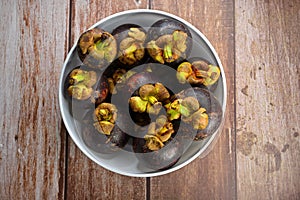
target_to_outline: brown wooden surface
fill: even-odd
[[[236,6],[236,75],[237,88],[236,92],[237,128],[237,198],[242,199],[255,199],[258,194],[263,194],[262,199],[300,199],[300,127],[300,28],[300,1],[285,1],[276,0],[272,1],[237,1]]]
[[[62,64],[67,53],[68,38],[69,6],[67,1],[50,0],[46,2],[18,0],[14,1],[0,1],[0,44],[2,51],[0,61],[1,70],[0,93],[0,108],[1,112],[0,119],[0,177],[0,199],[55,199],[64,197],[64,181],[65,151],[66,133],[61,120],[58,102],[58,78],[60,74]]]
[[[64,1],[60,0],[38,1],[21,0],[11,1],[0,1],[0,43],[2,50],[0,57],[1,74],[0,83],[0,199],[243,199],[300,199],[300,63],[300,1],[266,0],[262,1],[222,0],[165,1],[151,0],[114,1],[80,0]],[[170,174],[153,178],[131,178],[113,173],[100,167],[88,159],[76,146],[68,135],[61,120],[57,92],[59,78],[63,62],[69,49],[83,31],[99,20],[116,12],[136,8],[147,8],[163,10],[177,15],[190,22],[203,32],[215,48],[223,64],[227,79],[228,93],[228,102],[224,129],[213,149],[205,158],[197,159],[184,168]]]

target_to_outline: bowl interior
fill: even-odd
[[[59,100],[62,116],[66,127],[71,137],[76,144],[88,157],[101,166],[109,170],[123,175],[139,177],[147,177],[165,174],[181,168],[206,151],[212,141],[215,140],[222,126],[212,135],[201,141],[193,142],[188,149],[176,164],[169,169],[162,171],[154,171],[145,167],[140,163],[138,161],[134,153],[126,151],[120,151],[109,156],[94,152],[87,147],[83,141],[82,138],[81,132],[78,131],[76,120],[72,117],[70,107],[68,102],[63,95],[64,85],[64,81],[67,75],[75,66],[79,66],[81,62],[75,49],[76,44],[74,44],[65,61],[60,79]],[[122,12],[108,17],[94,24],[91,28],[98,26],[107,31],[110,32],[119,25],[126,23],[132,23],[137,24],[143,27],[147,30],[153,23],[162,18],[173,18],[181,21],[189,28],[194,42],[190,57],[202,57],[204,58],[213,64],[219,66],[221,70],[221,76],[214,93],[222,106],[224,116],[226,101],[226,84],[225,77],[222,65],[214,49],[202,33],[186,21],[175,16],[164,12],[152,10],[140,10],[142,9]]]

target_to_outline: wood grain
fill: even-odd
[[[132,178],[123,176],[109,171],[99,166],[86,157],[75,145],[69,138],[68,165],[68,173],[67,182],[68,186],[67,191],[67,198],[74,199],[145,199],[146,195],[146,178]],[[86,1],[74,0],[72,4],[72,13],[71,17],[72,21],[71,32],[72,44],[76,41],[80,34],[92,25],[103,18],[120,11],[138,8],[147,8],[147,1],[143,0],[137,1],[119,1],[115,0],[111,1],[106,0],[102,1]]]
[[[300,45],[299,41],[300,35],[300,1],[284,1],[280,0],[266,1],[237,1],[235,6],[236,12],[236,49],[237,99],[237,177],[238,199],[300,199],[300,139],[299,135],[300,129]]]
[[[0,56],[0,69],[2,74],[0,81],[0,199],[244,199],[300,199],[300,64],[300,11],[300,1],[266,0],[237,1],[229,0],[168,0],[164,1],[152,0],[109,1],[85,0],[62,1],[58,0],[41,1],[27,0],[0,1],[0,45],[2,49]],[[206,157],[197,159],[185,167],[170,174],[149,179],[143,178],[130,178],[113,173],[100,167],[85,156],[67,135],[61,119],[58,103],[57,88],[62,65],[68,50],[83,31],[102,18],[117,12],[135,8],[149,8],[163,10],[179,16],[193,24],[204,33],[215,48],[221,59],[226,74],[228,91],[226,118],[223,132],[212,150]]]
[[[46,2],[17,0],[15,1],[0,1],[0,45],[2,49],[0,56],[1,77],[0,86],[0,108],[1,112],[0,119],[0,175],[0,199],[62,199],[64,195],[65,132],[61,122],[60,113],[58,105],[58,81],[67,46],[68,20],[68,1],[60,1],[50,0]]]
[[[176,15],[190,22],[205,34],[215,48],[219,55],[225,70],[227,80],[228,92],[228,100],[224,130],[211,152],[203,159],[199,158],[183,168],[170,174],[159,177],[151,178],[150,183],[150,199],[236,199],[235,176],[235,127],[234,120],[235,116],[234,109],[234,36],[233,10],[234,8],[233,1],[221,1],[217,0],[203,1],[198,0],[190,1],[185,0],[181,1],[174,0],[162,1],[152,0],[151,8],[163,10]]]

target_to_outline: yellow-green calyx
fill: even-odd
[[[84,100],[88,99],[91,95],[93,91],[92,86],[96,84],[97,78],[96,72],[92,71],[87,71],[80,69],[75,69],[70,73],[69,78],[69,83],[70,85],[67,90],[69,95],[76,99],[80,100]]]
[[[209,64],[204,61],[200,60],[192,63],[186,62],[181,63],[178,67],[177,70],[177,75],[176,73],[177,78],[180,83],[185,83],[187,82],[191,84],[202,84],[206,86],[212,85],[219,79],[220,75],[220,71],[219,67]]]
[[[82,54],[91,56],[92,57],[97,60],[105,60],[108,62],[112,62],[115,57],[117,53],[117,45],[116,41],[112,35],[110,33],[102,31],[101,29],[95,28],[94,28],[82,34],[82,35],[79,40],[79,47],[82,53]]]
[[[208,124],[208,116],[206,112],[206,109],[201,107],[197,99],[193,97],[187,97],[183,99],[177,99],[174,101],[170,103],[165,105],[165,107],[167,110],[168,118],[170,121],[181,118],[183,121],[192,125],[194,129],[200,130],[205,129]]]
[[[149,149],[153,151],[155,151],[161,149],[164,145],[163,143],[157,136],[153,135],[147,135],[143,138],[146,140],[146,145],[148,148]]]
[[[94,127],[101,133],[106,135],[110,135],[114,127],[117,116],[117,111],[116,107],[112,104],[108,103],[103,103],[99,105],[98,105],[94,112]]]
[[[199,105],[198,100],[192,97],[187,97],[183,99],[177,99],[174,101],[170,103],[165,105],[165,107],[166,107],[169,120],[173,120],[178,119],[182,116],[187,117],[191,115],[194,112],[199,109]]]
[[[132,65],[143,58],[144,56],[145,51],[143,45],[146,37],[145,33],[138,28],[130,28],[130,29],[128,33],[128,37],[127,37],[120,42],[119,51],[119,56],[118,54],[119,59],[123,64]]]
[[[195,112],[191,115],[185,118],[183,118],[183,122],[184,121],[191,124],[192,125],[194,129],[198,130],[202,130],[206,128],[209,122],[209,118],[205,108],[201,108]]]
[[[145,136],[144,138],[146,141],[146,145],[148,148],[149,149],[153,151],[158,150],[164,146],[164,142],[167,142],[171,137],[171,136],[174,132],[173,125],[172,123],[168,121],[167,117],[163,115],[160,115],[156,120],[156,122],[152,122],[149,126],[148,128],[148,132]]]
[[[160,83],[157,83],[153,85],[151,84],[146,84],[140,87],[139,92],[138,91],[139,96],[134,96],[129,99],[129,104],[131,108],[134,112],[138,112],[141,113],[146,112],[150,114],[158,114],[160,111],[162,107],[162,103],[170,97],[170,95],[167,89]]]
[[[153,41],[148,42],[147,47],[149,53],[152,58],[160,63],[164,64],[165,62],[170,63],[175,61],[180,57],[185,57],[185,52],[187,48],[186,44],[188,35],[185,32],[177,30],[172,33],[172,34],[168,35],[164,35],[160,37],[156,40],[151,40]]]

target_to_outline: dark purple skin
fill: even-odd
[[[112,31],[112,35],[114,36],[118,43],[119,44],[122,40],[128,36],[129,29],[132,28],[137,28],[144,32],[145,33],[146,33],[145,29],[140,26],[136,24],[124,24],[122,25],[121,25],[116,28]]]
[[[121,149],[126,145],[129,139],[129,136],[125,133],[117,126],[115,126],[112,133],[108,136],[98,132],[93,126],[94,125],[87,125],[83,127],[82,134],[83,140],[87,146],[96,152],[106,154],[110,154],[120,150]]]
[[[105,101],[108,96],[109,92],[109,87],[108,82],[106,76],[102,75],[99,79],[94,88],[94,91],[90,99],[90,101],[96,105],[96,106]]]
[[[132,28],[137,28],[142,31],[146,34],[146,30],[140,26],[136,24],[124,24],[119,26],[112,31],[112,35],[114,36],[117,41],[118,46],[119,45],[121,41],[127,37],[128,37],[128,33],[131,27]],[[140,60],[139,60],[135,63],[131,65],[126,64],[122,63],[117,59],[119,67],[120,66],[122,66],[122,68],[131,69],[136,66],[142,64],[144,64],[149,57],[147,54],[147,53],[146,49],[145,52],[144,57]],[[145,42],[143,46],[145,47]]]
[[[153,73],[149,72],[138,72],[132,76],[126,81],[127,91],[131,94],[132,94],[140,87],[146,84],[159,82],[156,77],[155,77]]]
[[[98,27],[96,27],[94,28],[85,32],[84,33],[83,32],[78,40],[77,48],[78,55],[83,64],[88,66],[94,69],[99,70],[103,70],[111,63],[104,59],[99,60],[97,59],[96,59],[87,53],[88,54],[83,54],[83,53],[79,45],[79,42],[85,33],[88,32],[102,33],[103,34],[100,40],[105,40],[105,39],[113,37],[111,34],[104,30]]]
[[[154,83],[158,82],[155,78],[151,72],[137,72],[137,73],[131,76],[124,84],[121,91],[116,94],[112,95],[112,103],[117,106],[118,110],[121,109],[128,109],[129,106],[128,103],[129,98],[134,94],[137,89],[143,85],[150,83]]]
[[[151,119],[149,114],[147,112],[141,113],[133,112],[130,108],[130,116],[136,125],[141,126],[141,127],[149,125],[151,123]]]
[[[129,139],[129,135],[128,135],[124,132],[116,125],[115,126],[110,136],[108,136],[108,140],[111,144],[113,146],[120,147],[118,148],[123,148],[127,143]]]
[[[103,73],[103,77],[104,76],[108,78],[113,78],[114,73],[119,69],[127,71],[126,72],[126,74],[129,70],[125,68],[124,69],[124,64],[120,64],[120,63],[117,59],[111,63],[105,70]],[[120,83],[118,83],[118,87],[117,90],[118,92],[122,91],[125,85]]]
[[[145,144],[146,143],[144,139],[142,138],[134,138],[133,143],[133,149],[136,154],[137,158],[146,166],[151,169],[158,170],[164,170],[169,168],[176,164],[178,160],[179,160],[183,153],[183,151],[182,146],[181,146],[179,141],[177,141],[175,137],[169,142],[165,144],[165,146],[157,151],[152,151],[147,148]]]
[[[84,126],[82,132],[82,137],[85,144],[91,149],[96,152],[106,154],[110,154],[115,152],[119,149],[117,147],[112,145],[111,143],[107,143],[108,138],[107,137],[106,135],[100,133],[91,125],[87,126]]]
[[[141,86],[148,83],[153,83],[157,82],[153,77],[151,73],[149,72],[136,72],[136,74],[132,75],[128,80],[124,82],[122,86],[119,85],[121,89],[115,94],[112,94],[110,99],[110,103],[114,104],[116,107],[118,111],[118,115],[116,124],[125,132],[132,136],[138,136],[141,134],[140,131],[134,128],[137,125],[141,126],[138,121],[132,120],[132,117],[137,118],[135,117],[130,115],[130,110],[128,102],[133,93]],[[145,123],[144,119],[139,120],[141,123]],[[109,101],[109,98],[106,100]],[[147,124],[149,123],[151,122],[147,122]]]
[[[117,59],[115,60],[107,67],[106,68],[103,73],[103,75],[107,77],[107,78],[112,77],[116,70],[119,69],[125,69],[127,71],[123,66],[124,65],[120,65],[120,64]]]
[[[194,140],[201,140],[213,134],[219,127],[221,123],[222,119],[222,115],[223,113],[221,105],[214,95],[206,89],[201,88],[197,87],[193,87],[183,91],[176,95],[178,99],[179,98],[183,98],[189,96],[196,96],[201,106],[205,108],[207,113],[209,117],[209,121],[208,125],[205,129],[201,130],[198,130]]]
[[[179,21],[174,19],[166,18],[167,19],[163,19],[159,20],[153,24],[150,28],[147,33],[147,37],[146,42],[147,43],[152,40],[155,40],[161,36],[171,34],[175,31],[178,30],[185,32],[188,36],[187,41],[187,48],[185,52],[185,55],[180,58],[172,63],[164,63],[173,67],[177,66],[181,61],[185,59],[189,56],[192,49],[192,36],[189,30],[184,24]]]

